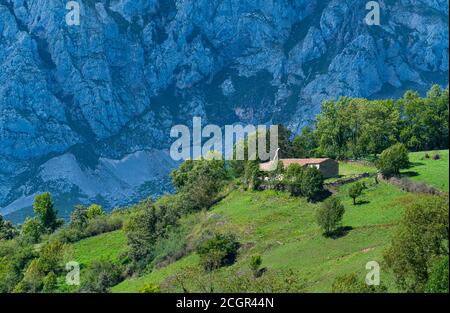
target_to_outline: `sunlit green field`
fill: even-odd
[[[121,230],[103,234],[85,239],[73,244],[72,246],[73,260],[79,263],[83,267],[87,266],[95,260],[103,260],[118,261],[121,253],[125,251],[126,247],[126,238],[124,232]]]
[[[430,184],[443,191],[449,191],[449,150],[434,150],[436,151],[418,152],[410,153],[410,161],[412,166],[408,169],[402,171],[403,176],[407,177],[415,181],[421,181]],[[433,156],[437,154],[440,156],[440,160],[433,160]],[[424,158],[427,152],[430,158]]]

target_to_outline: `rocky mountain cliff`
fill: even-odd
[[[381,24],[370,26],[365,23],[367,1],[353,0],[81,0],[80,26],[66,24],[66,0],[0,0],[0,209],[0,214],[9,214],[29,206],[36,192],[49,190],[55,194],[60,209],[66,217],[73,203],[97,201],[109,208],[135,201],[150,194],[158,194],[170,189],[167,174],[176,164],[167,154],[171,141],[170,128],[177,123],[190,124],[193,116],[201,116],[205,122],[221,125],[236,123],[286,123],[294,132],[309,123],[319,111],[323,100],[343,95],[368,98],[399,97],[408,87],[424,92],[433,83],[448,84],[448,2],[444,0],[380,0]]]

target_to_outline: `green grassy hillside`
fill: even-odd
[[[82,267],[86,267],[96,260],[110,260],[114,262],[118,260],[122,252],[124,252],[126,248],[126,238],[124,233],[121,229],[117,231],[111,232],[88,238],[80,241],[72,245],[73,257]]]
[[[430,151],[410,153],[410,162],[412,163],[410,168],[402,171],[403,176],[410,178],[412,180],[425,182],[443,191],[449,191],[449,173],[448,169],[449,163],[449,150],[437,150],[435,151]],[[437,160],[433,160],[433,156],[437,154],[441,157]],[[427,153],[430,158],[424,158]]]
[[[366,272],[365,266],[367,262],[375,260],[381,264],[381,280],[391,293],[397,291],[390,274],[383,265],[382,253],[388,244],[405,207],[424,195],[405,192],[398,188],[383,182],[376,184],[373,178],[363,179],[368,188],[355,206],[347,194],[349,185],[342,186],[335,193],[342,200],[346,210],[342,225],[344,230],[341,236],[334,238],[325,238],[315,222],[315,211],[320,204],[312,204],[301,198],[290,197],[287,193],[271,191],[253,192],[232,191],[229,195],[207,212],[202,212],[181,218],[184,239],[172,238],[172,241],[183,240],[186,247],[194,246],[204,232],[231,232],[236,234],[241,245],[236,263],[231,266],[218,269],[219,275],[226,275],[241,269],[247,269],[251,255],[260,254],[263,260],[263,266],[270,270],[292,269],[298,272],[304,286],[301,291],[310,292],[329,292],[334,279],[339,275],[356,272],[363,279]],[[154,265],[153,269],[139,278],[128,279],[112,288],[112,292],[138,292],[145,284],[152,283],[164,285],[166,281],[184,269],[199,266],[199,257],[187,247],[184,257],[172,262],[162,262]],[[82,240],[73,245],[74,255],[77,261],[85,265],[96,259],[106,258],[117,260],[119,256],[126,248],[126,237],[122,230]],[[402,173],[414,180],[427,182],[443,190],[448,190],[448,151],[439,151],[442,160],[421,160],[423,152],[411,154],[412,167]],[[343,163],[340,168],[343,177],[364,172],[375,173],[375,168],[368,165]],[[171,243],[171,238],[167,238],[167,244]]]
[[[271,191],[257,192],[244,192],[234,191],[228,197],[207,213],[198,214],[197,223],[193,228],[194,233],[199,227],[213,229],[223,232],[232,232],[237,234],[242,246],[236,264],[222,270],[230,272],[234,268],[247,267],[251,255],[257,253],[262,255],[264,266],[270,269],[289,269],[298,270],[306,282],[304,291],[321,292],[329,291],[334,278],[339,274],[357,272],[363,275],[366,263],[373,260],[382,262],[382,252],[388,243],[397,221],[407,203],[413,202],[415,197],[385,183],[370,186],[363,200],[368,202],[355,206],[351,205],[351,200],[346,196],[344,187],[340,194],[346,206],[346,214],[342,225],[350,229],[348,233],[337,239],[325,238],[315,222],[314,214],[317,204],[308,204],[305,200],[290,197],[285,194]],[[113,292],[136,292],[146,283],[161,283],[180,268],[199,264],[196,255],[190,255],[164,268],[160,269],[138,279],[128,280],[113,288]],[[387,272],[384,276],[384,282],[394,290]],[[367,184],[372,183],[367,179]]]

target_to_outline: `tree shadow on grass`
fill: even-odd
[[[353,231],[353,227],[349,226],[345,226],[337,228],[335,231],[334,231],[326,235],[326,237],[334,239],[338,239],[343,237],[347,235],[352,229]]]
[[[419,175],[418,172],[414,171],[409,171],[405,172],[402,172],[401,175],[403,177],[414,177]]]
[[[316,202],[321,202],[323,201],[332,195],[332,191],[331,193],[328,189],[324,189],[312,199],[311,198],[311,202],[315,203]]]
[[[367,200],[359,200],[361,201],[356,201],[355,205],[357,206],[361,205],[368,204],[371,202]]]

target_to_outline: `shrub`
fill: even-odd
[[[24,236],[32,242],[35,243],[39,242],[40,238],[44,231],[44,227],[42,225],[40,221],[35,218],[29,218],[27,217],[25,221],[21,227],[21,231]]]
[[[118,265],[110,261],[101,260],[99,261],[93,261],[91,265],[87,269],[84,273],[82,282],[80,288],[81,292],[86,292],[105,293],[109,292],[111,287],[119,283],[122,279],[122,268]]]
[[[253,255],[251,258],[249,266],[252,272],[254,277],[257,278],[260,274],[260,268],[262,264],[262,257],[259,255]]]
[[[56,291],[57,283],[57,278],[56,274],[52,271],[43,279],[43,292],[48,292],[46,293],[53,292],[55,289]]]
[[[139,291],[139,293],[160,293],[161,291],[161,290],[160,286],[155,284],[150,283],[146,283]]]
[[[18,285],[14,288],[14,292],[33,292],[31,293],[39,292],[43,289],[46,277],[50,272],[57,273],[62,271],[63,267],[62,261],[67,247],[61,242],[53,240],[43,245],[39,253],[39,257],[31,260],[26,268],[22,279]],[[51,278],[51,274],[47,282],[49,288],[51,281]]]
[[[59,229],[50,237],[52,238],[60,241],[64,243],[73,243],[85,238],[83,231],[77,228],[67,227],[63,227]]]
[[[10,221],[5,220],[1,214],[0,216],[0,240],[8,240],[12,239],[18,235],[20,233],[19,232]]]
[[[45,274],[41,269],[37,259],[35,259],[30,262],[25,272],[22,280],[14,289],[14,293],[23,293],[27,292],[34,293],[41,291],[43,285],[43,281]]]
[[[425,159],[429,159],[430,157],[431,156],[427,153],[425,153],[424,158]]]
[[[105,212],[101,206],[96,204],[91,204],[86,210],[86,215],[87,219],[92,219],[96,218],[105,214]]]
[[[174,275],[167,277],[160,287],[169,292],[182,292],[207,293],[211,292],[218,293],[274,293],[301,292],[304,288],[305,284],[301,277],[300,273],[289,270],[269,270],[262,276],[255,280],[252,272],[239,269],[230,269],[230,271],[217,271],[209,272],[205,276],[205,272],[197,267],[187,267],[178,272]]]
[[[397,143],[382,152],[379,158],[376,163],[377,168],[380,170],[383,175],[387,177],[398,174],[400,173],[400,169],[407,168],[409,164],[408,150],[403,144]]]
[[[67,247],[64,243],[56,240],[53,240],[42,246],[39,256],[38,261],[39,268],[42,272],[47,273],[51,271],[58,272],[62,270],[63,268],[62,260]]]
[[[446,256],[442,258],[435,261],[431,269],[428,281],[426,287],[426,292],[431,293],[449,293],[449,258],[450,257]]]
[[[438,160],[441,159],[440,155],[438,154],[434,154],[436,155],[433,155],[432,159],[434,160]]]
[[[9,293],[13,291],[16,285],[20,282],[23,277],[22,273],[29,263],[37,256],[33,245],[24,240],[12,239],[14,240],[0,241],[0,293]]]
[[[19,283],[20,279],[20,269],[16,269],[16,265],[14,261],[10,258],[4,257],[0,257],[0,293],[9,293],[13,290],[15,285]]]
[[[156,209],[150,198],[139,203],[136,208],[136,211],[127,222],[124,227],[127,236],[128,246],[128,255],[132,263],[130,266],[133,271],[138,271],[144,268],[153,257],[154,257],[152,253],[154,245],[158,237],[157,230],[158,219]]]
[[[239,245],[234,235],[229,235],[217,234],[212,238],[205,241],[197,248],[197,252],[200,257],[201,263],[205,270],[210,271],[225,265],[229,265],[234,263]]]
[[[327,236],[331,234],[337,227],[340,223],[342,219],[345,212],[345,209],[342,203],[335,197],[330,197],[323,202],[321,206],[317,209],[316,214],[316,219],[318,224],[324,231]]]
[[[122,220],[118,217],[111,216],[105,215],[101,215],[88,221],[88,223],[83,233],[83,237],[89,237],[108,232],[114,231],[120,229],[122,226]]]
[[[367,293],[386,292],[386,287],[382,285],[378,286],[370,286],[366,284],[363,280],[359,280],[356,274],[352,273],[353,274],[348,274],[339,276],[335,279],[332,285],[332,293]]]
[[[183,225],[183,227],[175,227],[171,228],[163,238],[156,241],[153,251],[154,251],[155,258],[151,264],[159,267],[165,266],[178,260],[185,256],[192,251],[191,246],[187,244],[189,234],[191,230],[189,225]]]
[[[287,167],[285,178],[285,184],[287,188],[291,195],[296,196],[303,196],[310,200],[314,199],[317,196],[323,191],[323,178],[321,172],[317,168],[313,167],[302,167],[297,164],[292,164]]]

